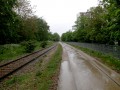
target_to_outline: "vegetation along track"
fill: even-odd
[[[38,50],[38,51],[32,53],[22,57],[12,61],[4,64],[2,65],[0,65],[0,81],[1,81],[5,78],[10,75],[14,72],[18,70],[29,63],[35,60],[41,56],[45,54],[49,51],[56,47],[58,45],[56,44],[48,48],[42,50]]]

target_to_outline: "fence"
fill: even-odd
[[[120,59],[120,46],[110,45],[102,44],[88,43],[84,43],[72,42],[68,42],[68,43],[80,46],[86,48],[90,49],[101,52],[101,53],[108,54]]]

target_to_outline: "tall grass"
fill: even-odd
[[[15,59],[23,55],[27,54],[29,53],[25,52],[25,46],[23,45],[20,44],[22,43],[18,44],[12,44],[0,45],[0,62],[3,61],[7,61]],[[41,42],[35,41],[34,42],[36,43],[34,43],[36,47],[35,47],[34,51],[41,49],[43,47],[40,46]],[[47,47],[51,46],[53,43],[54,42],[48,42]]]
[[[16,57],[21,55],[24,54],[23,49],[24,51],[24,47],[18,44],[8,44],[6,45],[0,46],[0,62],[4,60],[9,60],[17,58]]]

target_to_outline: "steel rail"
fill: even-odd
[[[0,81],[4,80],[3,79],[17,71],[31,62],[35,60],[41,56],[42,56],[57,46],[57,44],[52,46],[51,47],[40,50],[37,51],[24,56],[19,58],[15,60],[4,64],[0,66]],[[29,57],[33,55],[36,55],[35,57],[28,59],[25,58],[30,58]],[[40,54],[38,55],[36,54]],[[23,59],[27,59],[25,60]]]

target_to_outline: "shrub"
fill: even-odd
[[[3,54],[6,48],[4,46],[0,46],[0,54]]]
[[[34,42],[35,41],[30,41],[32,40],[28,41],[25,41],[20,44],[25,47],[25,52],[27,53],[31,53],[33,50],[34,52],[34,50],[36,46]]]
[[[41,47],[44,48],[47,46],[47,41],[42,41],[41,43]]]

